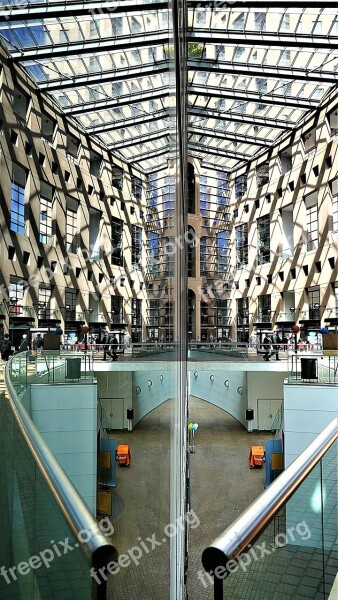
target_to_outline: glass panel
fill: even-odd
[[[297,598],[306,598],[316,600],[328,600],[337,571],[337,551],[334,547],[337,522],[337,442],[335,442],[323,459],[311,472],[288,502],[279,512],[254,544],[236,560],[228,562],[230,573],[224,580],[224,597],[239,598],[243,600],[254,600],[262,598],[272,598],[276,600],[293,600]],[[224,579],[224,569],[220,567],[219,576]]]

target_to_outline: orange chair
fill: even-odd
[[[130,467],[131,458],[131,454],[129,448],[129,446],[125,444],[119,444],[117,448],[116,459],[120,466]]]
[[[257,466],[258,467],[262,467],[262,466],[265,461],[265,455],[263,446],[251,446],[250,452],[249,455],[249,466],[251,469]]]

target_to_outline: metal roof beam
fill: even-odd
[[[40,19],[46,19],[69,16],[73,17],[105,14],[120,14],[132,12],[134,14],[138,11],[142,12],[159,10],[168,8],[168,2],[157,0],[153,2],[144,2],[144,0],[123,0],[123,2],[113,0],[101,1],[92,0],[81,2],[58,2],[48,3],[44,2],[31,4],[29,3],[2,5],[0,11],[0,20],[12,21]]]
[[[152,151],[151,151],[147,153],[142,151],[142,156],[137,157],[139,158],[131,159],[129,158],[124,160],[127,160],[129,164],[139,163],[140,162],[151,159],[152,158],[156,158],[165,154],[169,154],[168,155],[169,158],[170,149],[168,144],[168,147],[161,150],[159,149]]]
[[[146,133],[131,140],[120,141],[116,143],[108,144],[107,143],[107,147],[112,151],[129,147],[136,146],[137,144],[144,143],[163,138],[170,135],[170,131],[167,129],[162,130],[152,133]]]
[[[248,91],[242,92],[236,89],[233,90],[217,88],[212,86],[192,85],[188,85],[187,88],[188,94],[193,94],[197,96],[218,97],[216,98],[227,99],[242,102],[253,102],[253,103],[287,107],[307,110],[318,107],[321,101],[319,100],[291,98],[288,96],[283,96],[263,94]]]
[[[288,48],[293,47],[300,48],[319,49],[323,48],[332,50],[338,48],[338,37],[330,38],[327,36],[304,34],[297,34],[265,32],[226,30],[219,29],[215,30],[204,28],[194,28],[193,32],[188,29],[187,38],[187,42],[198,42],[201,44],[215,43],[225,45],[242,46],[275,46],[283,48]]]
[[[231,0],[231,8],[237,8],[241,7],[246,8],[293,8],[297,7],[304,8],[313,8],[317,9],[328,8],[336,8],[337,4],[336,0],[297,0],[296,2],[293,0]],[[209,8],[221,11],[224,5],[222,1],[218,3],[212,2],[209,0],[187,0],[187,4],[188,8]]]
[[[34,49],[24,49],[11,52],[11,56],[14,61],[21,61],[59,57],[66,59],[70,56],[83,55],[91,53],[97,55],[101,52],[124,50],[157,45],[170,43],[167,30],[166,32],[150,33],[146,33],[135,35],[114,37],[106,38],[102,40],[94,40],[83,42],[75,42],[67,44],[55,44],[54,47],[42,45]]]
[[[187,60],[188,70],[225,74],[225,75],[244,76],[264,78],[270,78],[292,80],[333,84],[338,84],[338,74],[323,73],[314,70],[308,72],[305,70],[290,68],[285,68],[278,66],[269,66],[246,64],[242,64],[226,62],[216,62],[212,60],[205,59],[200,61],[196,60]]]
[[[234,114],[223,112],[223,113],[216,110],[198,108],[190,106],[188,106],[188,115],[198,116],[202,118],[210,118],[233,123],[256,125],[283,130],[293,130],[296,124],[260,117]]]
[[[226,149],[220,149],[215,147],[211,147],[200,144],[196,142],[192,142],[188,139],[188,148],[190,147],[198,151],[208,154],[230,158],[236,160],[245,160],[249,161],[254,157],[252,156],[234,152],[225,150]]]
[[[115,99],[110,99],[102,101],[83,103],[85,104],[74,105],[62,108],[63,112],[70,115],[75,116],[92,112],[97,112],[101,110],[107,110],[142,102],[167,97],[168,93],[162,90],[156,91],[152,91],[148,90],[147,92],[128,96],[120,96]]]
[[[129,118],[118,121],[114,121],[113,123],[103,124],[99,126],[90,127],[86,127],[86,133],[91,134],[98,134],[130,127],[144,123],[157,121],[162,119],[166,120],[169,116],[169,111],[162,111],[156,113],[133,118]]]
[[[157,62],[153,67],[150,65],[129,67],[128,69],[121,69],[108,71],[87,75],[76,75],[62,79],[55,80],[38,83],[38,86],[40,90],[52,92],[55,90],[74,89],[81,86],[100,85],[120,81],[124,81],[141,77],[146,77],[159,74],[168,71],[169,67],[166,61]]]
[[[200,128],[193,125],[188,125],[188,132],[201,135],[204,135],[208,137],[212,137],[214,139],[234,141],[240,143],[245,143],[258,146],[259,147],[266,147],[274,142],[269,142],[267,145],[267,142],[261,139],[257,139],[253,136],[239,135],[227,132],[221,133],[218,131],[216,131],[212,128]]]
[[[188,150],[188,156],[194,157],[198,158],[201,162],[201,168],[208,167],[209,167],[217,171],[231,172],[231,169],[226,168],[219,164],[216,164],[208,161],[207,162],[205,158],[202,159],[197,155],[198,154]]]

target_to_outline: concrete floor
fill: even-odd
[[[264,489],[264,470],[250,470],[248,466],[248,452],[251,444],[259,444],[272,437],[269,432],[264,432],[248,434],[242,425],[222,410],[206,402],[191,397],[189,421],[200,423],[195,440],[195,454],[191,455],[191,497],[192,507],[200,522],[199,526],[191,530],[188,587],[190,600],[207,600],[213,597],[212,585],[205,589],[197,574],[202,570],[201,557],[203,549],[237,517]],[[121,554],[155,534],[157,540],[163,540],[164,527],[170,522],[169,511],[169,448],[170,402],[166,402],[148,415],[136,426],[132,434],[117,431],[110,434],[120,443],[129,443],[132,455],[131,469],[117,468],[117,487],[113,492],[113,521],[115,532],[112,540]],[[109,600],[160,600],[169,598],[169,545],[166,540],[149,553],[144,552],[138,565],[132,564],[109,578]]]

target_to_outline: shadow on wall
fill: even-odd
[[[155,408],[159,406],[166,401],[175,396],[175,377],[174,373],[167,371],[150,371],[146,372],[133,372],[133,400],[134,416],[133,427],[145,416]]]
[[[244,372],[228,372],[225,374],[219,371],[214,373],[211,371],[195,371],[189,373],[189,394],[198,398],[206,401],[224,410],[240,422],[247,428],[247,422],[245,418],[245,412],[248,405],[247,390],[247,374]]]

